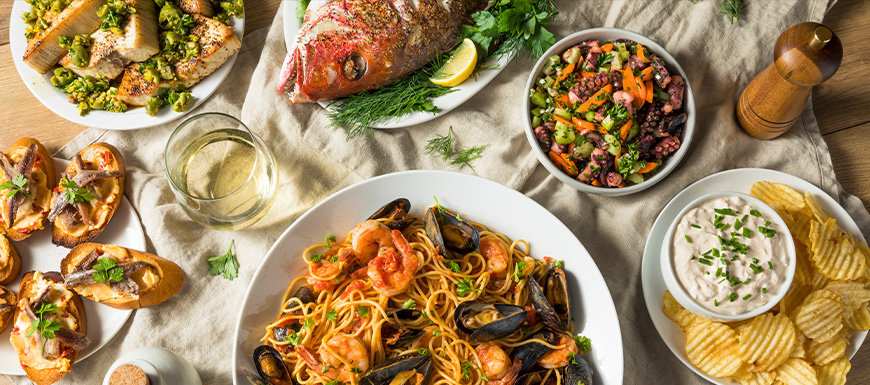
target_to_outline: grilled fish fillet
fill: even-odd
[[[109,31],[99,30],[92,34],[93,43],[90,49],[90,61],[88,66],[83,68],[76,67],[72,62],[68,54],[61,59],[60,64],[81,76],[94,76],[101,75],[107,78],[112,79],[120,75],[126,65],[132,62],[140,62],[148,59],[159,51],[157,15],[156,5],[153,0],[127,0],[136,9],[136,13],[130,15],[129,20],[124,29],[124,34],[119,36]]]
[[[117,95],[120,100],[129,105],[134,106],[144,106],[150,98],[157,95],[160,88],[168,85],[161,83],[156,83],[147,81],[139,70],[139,63],[132,63],[125,68],[121,82],[119,86]]]
[[[215,10],[210,0],[175,0],[174,2],[180,9],[186,13],[195,14],[201,14],[205,16],[212,16],[215,14]]]
[[[50,27],[43,32],[38,34],[28,41],[23,60],[31,67],[40,73],[46,73],[68,52],[63,48],[59,46],[59,36],[72,36],[80,34],[90,34],[99,27],[101,20],[97,13],[98,9],[104,4],[106,0],[73,0],[61,13],[49,17]]]
[[[193,15],[195,26],[191,29],[191,33],[199,38],[200,54],[196,57],[186,60],[179,61],[175,66],[176,73],[185,87],[191,87],[212,73],[225,63],[227,59],[240,50],[241,42],[234,35],[231,27],[210,18],[195,14]]]

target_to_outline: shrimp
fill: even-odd
[[[355,336],[346,334],[336,334],[324,343],[318,350],[319,358],[309,350],[303,347],[297,347],[300,356],[312,370],[332,380],[342,382],[350,382],[359,375],[354,373],[365,373],[370,367],[370,356],[365,344]]]
[[[402,293],[407,290],[417,271],[419,264],[419,260],[408,242],[399,230],[392,230],[391,235],[396,248],[390,247],[382,248],[377,257],[369,261],[367,273],[375,290],[383,296],[394,296]]]
[[[390,229],[378,221],[372,220],[368,220],[357,224],[351,232],[351,242],[354,253],[361,264],[366,264],[378,255],[380,249],[392,246],[393,241],[390,235]]]
[[[335,288],[337,279],[342,274],[347,261],[353,256],[353,252],[350,248],[342,247],[328,250],[316,263],[309,259],[309,270],[306,280],[316,291],[331,290]]]
[[[486,385],[513,385],[517,378],[522,365],[518,359],[511,360],[503,349],[496,345],[489,343],[483,343],[475,348],[477,359],[477,363],[487,380]]]
[[[480,254],[487,260],[487,271],[495,275],[505,275],[503,274],[499,274],[505,272],[510,261],[510,257],[503,244],[496,239],[492,238],[484,238],[480,240],[479,250]]]
[[[580,352],[574,340],[571,336],[567,336],[561,335],[557,341],[558,349],[552,349],[539,359],[538,364],[542,367],[548,369],[553,369],[567,366],[574,356]]]

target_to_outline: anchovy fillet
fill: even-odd
[[[20,174],[29,182],[35,161],[35,155],[37,148],[36,143],[31,143],[20,162],[12,168],[10,161],[3,156],[1,161],[3,170],[10,182]],[[17,194],[7,200],[6,210],[9,220],[7,226],[12,227],[16,218],[17,211],[26,196],[25,194]],[[29,193],[30,187],[28,183],[25,188],[24,192]]]
[[[152,264],[142,261],[134,261],[136,262],[122,263],[116,266],[121,267],[123,271],[123,279],[119,282],[114,282],[110,283],[111,288],[115,291],[134,295],[139,293],[139,285],[129,277],[144,267],[155,268]],[[87,285],[96,283],[92,276],[98,272],[92,269],[87,269],[74,272],[66,276],[64,283],[67,288],[72,288],[81,285]]]

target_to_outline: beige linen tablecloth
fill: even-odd
[[[561,12],[552,28],[557,38],[579,30],[603,26],[624,28],[643,34],[662,44],[682,64],[694,89],[697,106],[697,130],[691,150],[678,169],[655,187],[629,197],[611,198],[583,194],[563,185],[538,164],[527,143],[522,124],[526,112],[520,107],[531,63],[526,58],[517,59],[475,98],[445,116],[412,128],[378,132],[370,138],[348,139],[343,132],[331,129],[325,111],[317,105],[291,105],[285,96],[275,94],[273,86],[285,52],[281,11],[270,29],[249,33],[231,74],[217,93],[194,112],[222,111],[239,117],[268,143],[277,160],[280,182],[275,203],[265,218],[251,229],[229,233],[204,229],[188,219],[174,199],[167,182],[162,161],[163,146],[176,123],[130,132],[87,130],[60,151],[65,159],[95,140],[114,143],[126,157],[128,168],[127,195],[140,216],[152,251],[177,262],[188,276],[181,293],[162,305],[137,311],[121,332],[93,357],[77,364],[62,384],[99,384],[112,361],[125,352],[141,346],[154,345],[170,348],[192,361],[207,384],[231,384],[232,334],[242,296],[258,263],[281,232],[304,211],[334,191],[374,175],[409,169],[456,169],[423,152],[426,140],[453,127],[461,145],[489,145],[473,170],[463,169],[511,186],[545,206],[570,227],[592,255],[607,282],[618,310],[625,351],[625,384],[699,384],[704,382],[674,358],[654,329],[642,298],[640,271],[643,245],[654,218],[670,198],[695,180],[722,170],[741,167],[769,167],[799,176],[823,188],[845,206],[865,234],[870,235],[870,217],[857,198],[846,194],[834,176],[831,160],[810,108],[806,109],[794,129],[776,141],[758,141],[743,134],[735,123],[734,104],[744,85],[772,60],[772,46],[779,33],[790,25],[805,20],[820,21],[829,4],[824,0],[749,1],[748,11],[735,26],[715,10],[716,1],[632,1],[619,2],[559,0]],[[223,253],[234,238],[241,269],[235,282],[209,276],[205,258]],[[21,376],[14,381],[22,384],[28,381]]]

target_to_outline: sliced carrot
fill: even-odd
[[[639,174],[643,174],[648,173],[656,169],[658,165],[658,163],[654,162],[646,162],[646,166],[639,170],[638,171]]]
[[[648,66],[648,67],[643,69],[640,74],[641,79],[644,81],[648,81],[652,80],[653,76],[653,68],[652,66]]]
[[[573,161],[570,160],[553,151],[549,151],[548,158],[561,170],[573,177],[577,175],[579,171]]]
[[[556,101],[566,105],[570,103],[568,95],[560,95],[559,97],[555,98]]]
[[[639,78],[635,78],[635,83],[636,87],[635,92],[635,97],[633,103],[635,110],[641,108],[645,102],[647,92],[643,81]]]
[[[637,55],[640,60],[645,63],[651,62],[650,61],[650,60],[647,56],[647,52],[645,48],[640,44],[638,44],[637,47]]]
[[[564,118],[560,117],[556,115],[553,115],[553,116],[557,122],[560,122],[570,127],[573,127],[574,125],[572,122]]]
[[[623,79],[622,77],[623,85],[623,91],[633,94],[635,94],[635,90],[636,86],[634,75],[632,69],[625,69],[623,72]]]
[[[585,78],[593,76],[596,73],[594,72],[587,72],[583,71],[585,72],[581,72],[581,77]]]
[[[561,72],[557,80],[563,80],[567,78],[574,71],[576,64],[574,63],[569,63]]]
[[[633,124],[633,119],[629,119],[620,129],[620,135],[621,139],[625,140]]]
[[[600,187],[601,185],[601,184],[597,179],[593,179],[591,183],[594,186]]]
[[[575,126],[581,130],[596,130],[596,128],[594,124],[585,120],[574,117],[572,120]]]
[[[599,107],[604,104],[608,97],[612,91],[612,84],[607,84],[601,89],[584,102],[578,106],[577,111],[582,112],[590,111]]]
[[[652,103],[653,99],[654,90],[653,87],[652,82],[653,81],[649,80],[644,83],[644,85],[646,89],[646,94],[645,99],[647,103]]]
[[[608,43],[606,44],[605,44],[600,47],[603,51],[608,53],[612,51],[613,47],[613,44],[609,43]]]

